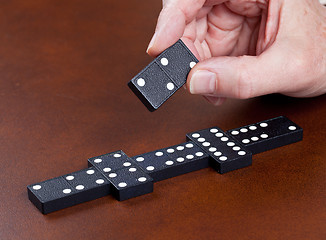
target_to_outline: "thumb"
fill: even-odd
[[[228,98],[236,98],[245,99],[266,94],[278,92],[282,89],[285,81],[281,81],[286,75],[284,61],[281,56],[277,58],[277,54],[270,57],[266,54],[258,56],[223,57],[214,57],[198,63],[196,65],[188,75],[187,87],[191,94],[202,94],[200,95]]]

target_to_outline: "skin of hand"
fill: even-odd
[[[187,81],[187,88],[190,93],[203,95],[207,100],[215,105],[220,105],[228,98],[235,98],[244,99],[272,93],[279,93],[295,97],[312,97],[326,93],[326,9],[316,0],[205,0],[163,0],[163,8],[159,16],[154,35],[147,49],[147,53],[154,57],[181,38],[188,47],[200,61],[189,73]]]

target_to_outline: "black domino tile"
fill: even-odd
[[[72,187],[79,192],[78,200],[80,203],[96,199],[110,194],[110,189],[111,185],[109,181],[94,167],[89,168],[85,169],[62,176]]]
[[[98,170],[104,175],[106,176],[111,172],[123,168],[130,166],[133,162],[133,160],[126,155],[122,150],[118,150],[118,151],[113,152],[95,157],[90,158],[88,159],[88,163],[89,167],[93,166],[94,167]]]
[[[178,87],[179,87],[186,83],[186,81],[188,74],[192,68],[198,61],[197,59],[180,39],[167,51],[165,51],[158,57],[155,60],[160,66],[174,81]]]
[[[191,142],[185,142],[165,149],[165,150],[170,158],[170,163],[172,163],[171,168],[167,176],[168,178],[177,176],[205,168],[209,166],[209,155],[196,145]]]
[[[108,174],[109,179],[112,184],[112,194],[117,200],[122,201],[135,197],[149,193],[153,192],[153,179],[147,174],[138,166],[132,164],[131,166],[124,168],[119,169]]]
[[[180,39],[175,44],[168,48],[155,59],[138,74],[127,83],[129,87],[148,109],[148,110],[153,111],[157,109],[170,97],[186,82],[187,76],[191,69],[198,61]]]
[[[272,119],[270,119],[253,124],[230,130],[227,132],[231,135],[254,154],[260,153],[269,150],[286,145],[297,142],[302,140],[303,136],[303,129],[299,126],[284,116],[280,116]]]
[[[180,144],[165,148],[132,157],[142,168],[148,174],[153,178],[155,182],[160,181],[204,168],[208,166],[208,155],[204,152],[198,147],[192,143],[185,142]]]
[[[81,203],[99,198],[108,195],[110,192],[110,184],[99,171],[93,168],[88,168],[62,176],[31,185],[27,186],[29,199],[44,215],[52,212]]]
[[[158,150],[139,155],[132,157],[143,170],[153,178],[154,182],[160,181],[169,178],[166,173],[166,172],[170,170],[165,171],[170,167],[165,162],[170,161],[170,157],[169,157],[167,152],[164,151],[164,149],[159,149],[161,150]]]
[[[30,185],[27,188],[28,192],[28,196],[30,200],[43,214],[47,214],[68,207],[72,206],[80,202],[76,202],[76,195],[78,199],[78,190],[74,189],[63,177],[58,177],[38,183]]]
[[[130,158],[121,150],[95,157],[88,159],[89,165],[94,167],[100,171],[103,175],[111,184],[111,192],[114,197],[120,201],[148,193],[153,192],[153,179],[142,170],[134,160]],[[128,185],[124,187],[118,186],[121,183],[125,183]],[[137,180],[140,178],[143,179],[144,177],[147,179],[143,182]],[[129,171],[131,169],[138,169],[135,172]]]
[[[128,85],[143,103],[150,111],[153,111],[160,107],[162,103],[166,101],[172,94],[176,92],[178,88],[172,79],[170,79],[155,61],[147,67],[135,77],[130,81]]]
[[[192,141],[209,154],[211,158],[210,165],[217,171],[222,174],[231,171],[252,165],[252,156],[251,152],[243,148],[238,141],[234,139],[229,135],[216,126],[211,128],[205,129],[190,133],[186,135],[187,139]]]

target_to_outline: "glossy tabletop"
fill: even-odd
[[[181,89],[157,111],[150,113],[128,88],[126,83],[152,60],[145,51],[154,30],[161,3],[157,0],[127,1],[99,0],[95,1],[85,0],[58,1],[52,0],[15,0],[0,2],[0,225],[0,239],[265,239],[326,239],[326,126],[326,96],[307,99],[297,99],[276,95],[265,96],[247,100],[230,100],[220,107],[212,106],[199,96],[193,96]],[[304,129],[304,141],[255,155],[252,166],[221,175],[210,168],[204,169],[155,183],[153,193],[120,202],[109,196],[71,207],[43,216],[28,199],[26,186],[31,184],[86,168],[88,158],[121,149],[131,156],[174,145],[185,141],[185,133],[214,126],[227,130],[282,115],[285,115]]]

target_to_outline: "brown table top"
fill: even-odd
[[[247,100],[230,100],[224,105],[218,108],[208,104],[200,96],[192,96],[182,89],[155,112],[151,113],[145,108],[125,84],[152,59],[144,53],[153,32],[161,5],[160,1],[77,1],[23,0],[18,1],[3,1],[0,5],[0,173],[0,239],[264,239],[326,239],[325,175],[326,143],[325,125],[326,109],[326,96],[307,99],[297,99],[274,95]],[[254,156],[252,166],[221,175],[209,168],[155,183],[153,193],[120,202],[109,196],[75,206],[43,216],[27,198],[27,185],[86,168],[88,158],[121,149],[131,156],[184,142],[186,133],[216,125],[226,130],[274,117],[284,114],[304,129],[304,141],[259,154]]]

